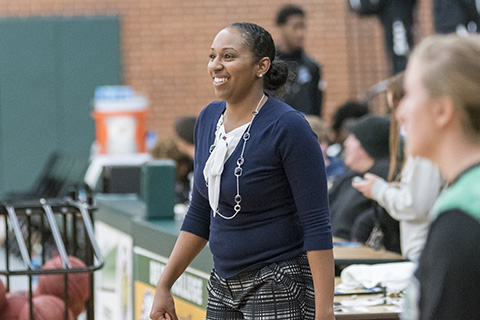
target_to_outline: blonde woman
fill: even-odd
[[[427,158],[438,165],[443,176],[449,183],[448,187],[440,196],[432,209],[436,217],[431,225],[426,243],[419,261],[419,267],[415,274],[415,286],[409,290],[408,306],[403,319],[441,320],[462,319],[480,319],[480,305],[477,300],[480,295],[480,119],[480,37],[476,35],[465,37],[451,36],[434,36],[423,41],[414,51],[408,63],[404,82],[405,94],[396,113],[397,118],[406,131],[406,151],[413,155]],[[415,293],[419,294],[417,299]]]

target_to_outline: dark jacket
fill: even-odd
[[[321,88],[321,70],[319,64],[311,58],[302,49],[289,54],[278,52],[278,57],[287,63],[289,73],[287,81],[283,89],[285,92],[276,94],[280,99],[299,111],[305,114],[310,114],[320,116],[322,111],[322,104],[323,92]]]
[[[434,21],[435,33],[449,33],[456,32],[458,26],[461,25],[466,28],[470,29],[469,26],[475,26],[474,29],[469,32],[480,32],[480,7],[477,5],[475,0],[433,0]]]
[[[351,241],[365,242],[368,238],[372,230],[376,220],[378,220],[385,236],[384,243],[386,249],[391,251],[400,252],[400,245],[399,226],[398,222],[390,217],[387,212],[374,201],[365,197],[363,194],[352,186],[352,179],[356,176],[361,176],[367,172],[372,173],[385,179],[388,175],[389,165],[389,160],[377,160],[373,166],[365,172],[361,173],[351,170],[336,179],[329,193],[332,229],[333,235]]]

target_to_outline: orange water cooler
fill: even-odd
[[[96,150],[97,154],[121,154],[146,153],[146,139],[147,133],[146,126],[147,114],[148,112],[147,107],[148,101],[144,96],[138,95],[128,86],[105,86],[96,88],[95,93],[94,109],[92,116],[96,122]]]

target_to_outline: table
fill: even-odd
[[[112,319],[118,319],[117,313],[125,309],[129,319],[139,320],[147,317],[149,312],[159,275],[164,268],[181,228],[182,222],[179,218],[171,219],[147,219],[144,203],[136,195],[96,194],[96,201],[98,209],[95,214],[97,239],[106,258],[105,274],[98,274],[96,301],[96,312],[111,311]],[[205,319],[205,313],[207,297],[206,285],[213,266],[212,255],[207,245],[192,262],[174,291],[174,298],[177,304],[177,311],[181,318],[195,320]],[[352,245],[334,237],[335,246],[334,253],[336,266],[340,266],[363,262],[370,263],[386,262],[404,260],[399,254],[383,251],[376,251],[360,244]],[[368,310],[366,318],[364,313],[338,312],[337,319],[397,319],[388,316],[388,310],[382,310],[375,306]],[[102,279],[109,280],[114,278],[115,291],[101,290]],[[122,283],[123,279],[127,279],[127,286],[115,285]],[[101,313],[95,318],[106,319]],[[120,297],[127,297],[126,302]],[[117,263],[120,259],[124,263]],[[158,210],[167,210],[165,207]]]
[[[397,299],[392,299],[387,297],[382,293],[378,294],[367,294],[335,295],[334,300],[334,309],[336,320],[368,320],[372,319],[381,320],[391,320],[393,319],[398,320],[401,311],[399,304],[401,298]],[[335,282],[336,286],[341,281],[339,277],[335,277]],[[379,304],[375,304],[375,302],[379,302]]]
[[[333,250],[335,262],[336,276],[339,276],[341,271],[347,266],[354,264],[373,264],[404,261],[408,260],[398,253],[385,250],[386,249],[376,250],[359,243],[349,242],[339,238],[335,237],[333,238],[334,246]]]
[[[335,307],[335,316],[336,320],[369,320],[373,319],[378,320],[398,320],[400,315],[399,311],[395,311],[395,309],[390,309],[397,307],[390,305],[384,306],[375,306],[363,307],[367,310],[363,311],[354,311],[353,309],[349,310],[348,308],[341,308],[342,311],[338,311],[337,307]]]

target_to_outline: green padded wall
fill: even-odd
[[[115,16],[93,16],[91,17],[54,17],[8,18],[0,18],[0,195],[8,192],[28,189],[39,174],[49,155],[55,150],[78,154],[81,157],[88,157],[91,145],[95,138],[94,121],[91,117],[92,103],[95,87],[103,85],[122,84],[119,25],[119,18]]]
[[[53,54],[54,40],[54,23],[43,23],[39,21],[21,20],[0,20],[0,85],[0,115],[1,161],[0,168],[2,172],[1,179],[1,190],[24,188],[22,181],[27,181],[36,173],[37,165],[32,165],[32,161],[44,162],[50,152],[56,146],[56,123],[50,119],[56,118],[55,78],[55,58]]]
[[[88,151],[95,138],[94,122],[90,114],[93,109],[93,99],[95,87],[103,85],[116,85],[122,82],[120,49],[119,26],[118,17],[89,17],[85,18],[64,18],[59,27],[59,47],[60,63],[58,77],[63,88],[59,93],[59,100],[61,104],[70,106],[67,113],[65,108],[60,120],[61,127],[59,145],[62,150],[76,151],[79,146],[83,150]],[[71,138],[84,130],[86,135],[80,145],[71,142]]]

